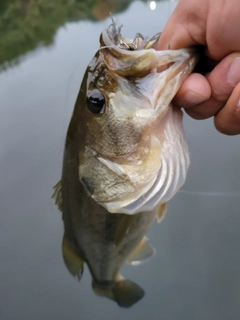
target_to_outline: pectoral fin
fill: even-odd
[[[112,291],[114,299],[118,304],[119,306],[127,308],[130,307],[144,296],[144,290],[134,282],[127,280],[120,280],[122,281],[115,282],[112,287]]]
[[[148,237],[144,237],[138,245],[130,255],[128,256],[127,261],[133,265],[137,265],[147,260],[153,255],[155,254],[155,250],[153,246],[152,246],[147,238]]]
[[[68,270],[75,278],[76,276],[78,280],[80,280],[83,272],[84,262],[83,258],[80,255],[77,251],[74,245],[71,243],[66,234],[64,234],[63,239],[62,245],[62,249],[63,259]]]
[[[162,222],[161,221],[164,217],[166,213],[167,209],[167,203],[163,203],[163,204],[159,206],[158,211],[156,216],[157,220],[158,223]]]
[[[60,211],[62,212],[63,211],[62,204],[62,190],[61,179],[54,187],[54,192],[52,196],[52,197],[55,201],[55,203]]]

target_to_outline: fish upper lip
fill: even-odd
[[[193,55],[196,56],[196,47],[191,47],[182,49],[174,50],[168,50],[158,51],[151,47],[144,49],[130,50],[122,49],[119,45],[119,43],[110,36],[108,30],[102,32],[100,41],[101,45],[100,49],[104,56],[105,63],[110,70],[121,76],[132,77],[142,77],[154,71],[156,72],[159,67],[168,65],[168,64],[181,62],[188,61]],[[131,43],[132,40],[127,39],[125,40]]]

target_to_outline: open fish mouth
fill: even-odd
[[[103,31],[100,38],[101,50],[104,54],[104,60],[109,70],[120,76],[129,78],[136,79],[138,89],[146,99],[147,97],[151,103],[152,108],[162,113],[167,107],[169,103],[173,98],[183,81],[196,65],[197,59],[197,51],[195,47],[191,47],[177,50],[172,50],[156,51],[154,47],[158,41],[161,33],[159,33],[149,39],[144,37],[139,33],[132,39],[128,39],[121,36],[121,27],[117,28],[113,19],[112,23],[107,30]],[[161,72],[157,71],[160,67],[163,71]]]

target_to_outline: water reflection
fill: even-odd
[[[16,0],[9,2],[5,0],[0,3],[0,49],[0,70],[20,62],[24,54],[40,46],[49,46],[53,44],[56,31],[67,22],[71,22],[81,20],[86,20],[97,21],[102,20],[109,16],[109,12],[114,13],[121,12],[127,9],[134,0],[72,0],[50,1],[46,0],[34,1],[28,0],[22,1]],[[147,0],[141,0],[143,3]]]

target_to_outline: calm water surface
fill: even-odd
[[[179,192],[170,202],[167,215],[161,224],[155,223],[149,232],[148,236],[158,253],[145,264],[135,267],[125,265],[122,271],[123,275],[139,284],[145,291],[145,297],[130,309],[121,309],[115,302],[95,295],[91,287],[91,277],[86,267],[80,283],[71,277],[64,265],[61,253],[61,245],[63,230],[61,216],[51,199],[53,185],[60,179],[64,141],[68,124],[83,73],[98,46],[99,33],[111,23],[109,18],[99,21],[88,21],[85,16],[85,20],[72,19],[56,28],[52,43],[42,40],[34,47],[18,55],[20,44],[16,43],[16,52],[11,52],[0,73],[0,128],[1,216],[0,255],[1,261],[0,320],[52,320],[79,319],[83,320],[102,319],[182,319],[186,320],[215,319],[239,319],[240,309],[240,198],[238,194],[240,190],[240,137],[226,137],[215,131],[212,120],[195,121],[186,116],[184,120],[186,135],[189,145],[192,163],[184,190],[202,192],[198,195]],[[114,14],[116,22],[124,25],[123,34],[131,38],[137,32],[151,36],[162,30],[176,2],[157,2],[156,10],[151,11],[148,3],[134,1],[125,11]],[[96,19],[103,10],[95,11]]]

